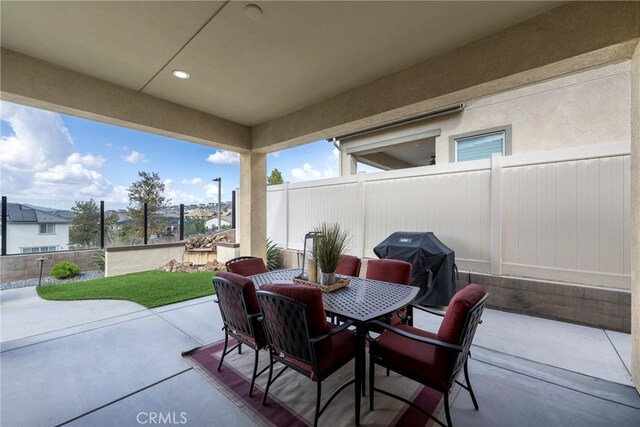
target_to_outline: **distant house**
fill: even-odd
[[[214,216],[214,213],[201,209],[196,209],[192,211],[187,213],[185,217],[192,218],[199,218],[208,219]]]
[[[205,225],[206,229],[213,230],[217,230],[218,224],[217,214],[215,217],[210,219],[205,222]],[[222,227],[227,226],[231,226],[231,215],[224,215],[224,213],[221,217],[221,225]]]
[[[74,215],[72,211],[59,210],[16,203],[7,203],[7,254],[50,252],[69,249],[69,229]]]

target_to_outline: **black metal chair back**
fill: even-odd
[[[459,341],[456,343],[462,347],[462,351],[458,352],[456,357],[453,362],[451,377],[451,383],[454,380],[459,372],[464,366],[467,360],[471,345],[478,326],[481,321],[481,317],[486,303],[490,295],[487,293],[467,312],[464,324]]]
[[[252,280],[229,273],[221,272],[212,279],[213,284],[224,325],[225,337],[224,347],[217,370],[221,370],[225,356],[236,349],[241,354],[243,344],[254,350],[254,363],[251,383],[248,396],[252,396],[256,378],[264,372],[266,368],[258,373],[258,361],[260,349],[266,346],[263,331],[259,321],[260,314],[256,298],[253,294],[255,288]],[[237,340],[237,344],[227,351],[230,336]]]
[[[315,366],[315,353],[311,349],[309,323],[307,305],[296,300],[276,293],[258,290],[257,295],[262,315],[262,323],[267,341],[274,352],[281,353],[280,356],[291,356],[299,360]]]
[[[269,271],[261,258],[250,256],[241,256],[232,259],[226,262],[225,266],[228,272],[238,274],[246,277],[252,275],[266,273]]]
[[[214,289],[217,296],[224,325],[230,330],[236,333],[240,332],[250,336],[255,336],[252,323],[250,319],[248,310],[243,291],[241,286],[226,279],[214,276],[213,281]]]

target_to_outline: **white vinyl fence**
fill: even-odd
[[[500,157],[495,155],[492,159],[440,165],[267,187],[267,233],[282,248],[302,250],[304,234],[323,221],[339,223],[351,233],[349,252],[360,257],[376,258],[372,249],[391,233],[397,231],[431,231],[456,253],[456,261],[461,270],[530,277],[626,289],[630,289],[630,167],[628,142]]]

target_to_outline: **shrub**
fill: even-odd
[[[92,261],[95,266],[101,271],[105,271],[105,252],[103,248],[102,250],[100,250],[93,256]]]
[[[267,250],[266,254],[267,262],[267,268],[270,270],[274,270],[280,268],[280,251],[276,244],[269,239],[267,239],[267,245],[266,243]]]
[[[78,266],[71,262],[61,262],[63,263],[56,264],[53,268],[50,274],[53,277],[57,279],[63,279],[75,276],[75,275],[79,274],[80,270]]]

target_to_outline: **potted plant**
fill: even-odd
[[[316,240],[315,249],[315,257],[321,271],[320,278],[321,285],[329,285],[335,283],[335,272],[338,266],[339,258],[345,250],[348,242],[348,233],[342,229],[338,223],[330,223],[323,222],[320,226],[316,227],[315,231],[319,233]]]

